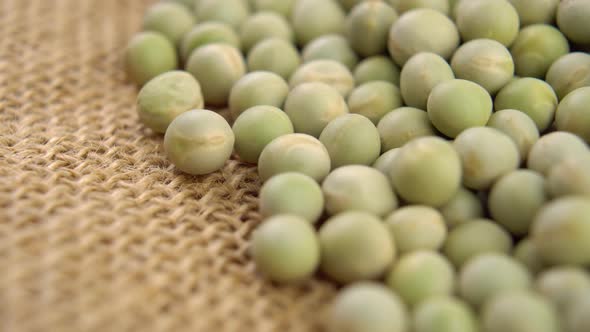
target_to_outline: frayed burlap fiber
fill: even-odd
[[[208,331],[319,331],[321,313],[334,293],[334,286],[318,279],[295,286],[278,286],[262,279],[248,255],[248,241],[252,231],[261,219],[257,211],[257,194],[260,184],[255,168],[232,160],[220,171],[207,176],[188,176],[176,171],[163,155],[162,136],[153,135],[138,122],[135,108],[136,88],[126,81],[122,63],[123,50],[131,36],[140,29],[142,14],[152,1],[132,0],[0,0],[0,331],[31,332]]]

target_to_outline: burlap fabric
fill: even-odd
[[[334,293],[334,286],[318,279],[296,286],[278,286],[263,280],[247,255],[249,234],[260,221],[256,197],[260,184],[254,168],[235,161],[228,162],[223,170],[207,176],[193,177],[177,172],[164,157],[161,136],[152,135],[139,124],[135,109],[136,88],[126,82],[122,66],[122,52],[130,37],[140,29],[142,15],[150,0],[0,0],[0,330],[20,332],[39,331],[74,332],[97,331],[318,331],[322,310]]]

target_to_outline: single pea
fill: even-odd
[[[481,200],[474,193],[467,189],[461,187],[451,199],[444,205],[440,207],[440,211],[448,228],[452,228],[478,218],[483,218],[484,213]]]
[[[297,0],[251,0],[252,6],[254,10],[258,12],[263,11],[271,11],[280,14],[286,18],[290,17],[294,6]]]
[[[199,109],[203,108],[204,104],[200,86],[194,77],[188,73],[183,71],[171,71],[160,75],[151,80],[143,86],[138,95],[137,100],[137,108],[140,120],[148,127],[159,133],[165,133],[168,126],[176,116],[192,109]]]
[[[371,81],[387,81],[399,87],[400,81],[400,69],[394,64],[390,58],[378,55],[366,58],[359,63],[354,70],[353,74],[355,82],[357,86]]]
[[[321,181],[327,176],[330,171],[330,158],[326,149],[320,141],[311,136],[303,134],[287,134],[276,138],[267,145],[263,149],[258,161],[258,172],[262,181],[265,181],[277,174],[288,172],[297,172],[305,174],[313,178],[317,181]]]
[[[388,113],[395,109],[401,107],[403,103],[400,91],[398,87],[391,83],[383,81],[371,81],[363,84],[355,88],[348,97],[348,105],[350,112],[360,114],[370,119],[376,125]]]
[[[573,42],[581,44],[590,44],[590,22],[587,17],[590,17],[590,3],[585,0],[568,0],[566,1],[561,1],[558,7],[556,21],[557,19],[557,25],[562,32]]]
[[[540,274],[536,282],[536,289],[543,295],[553,302],[553,303],[561,312],[565,312],[573,303],[577,295],[587,290],[590,290],[590,275],[580,267],[568,266],[559,266],[546,270]]]
[[[433,125],[441,132],[448,137],[454,138],[464,131],[469,128],[486,125],[492,113],[493,105],[492,99],[489,93],[481,86],[470,81],[459,79],[455,79],[440,83],[433,89],[428,98],[427,105],[428,116]]]
[[[436,130],[431,124],[426,112],[417,108],[407,107],[402,107],[393,110],[385,115],[379,122],[377,127],[381,140],[381,148],[383,152],[396,148],[401,147],[415,138],[427,136],[436,136]]]
[[[402,68],[400,76],[400,88],[403,99],[406,105],[420,109],[426,110],[428,97],[433,89],[439,84],[443,82],[453,80],[455,77],[450,65],[443,58],[436,54],[423,52],[411,57]]]
[[[534,171],[528,170],[516,170],[501,177],[492,187],[488,201],[490,213],[494,220],[500,224],[513,235],[520,236],[528,234],[531,225],[537,213],[549,199],[545,189],[546,183],[542,175]]]
[[[426,300],[416,307],[413,316],[413,324],[415,332],[478,332],[478,327],[477,319],[472,309],[464,302],[458,299],[451,297],[439,297]]]
[[[233,148],[235,138],[230,126],[222,116],[214,112],[207,110],[190,110],[179,115],[171,122],[166,131],[164,139],[164,146],[167,157],[178,169],[192,175],[199,175],[211,173],[222,168],[231,155]]]
[[[361,280],[369,280],[382,276],[395,259],[395,245],[383,222],[368,212],[352,211],[339,214],[327,220],[319,229],[319,236],[322,256],[320,267],[322,272],[334,281],[341,283],[348,283]]]
[[[557,96],[550,85],[543,81],[535,78],[517,78],[509,83],[498,92],[495,99],[494,106],[496,111],[507,109],[513,109],[521,111],[528,115],[535,123],[540,132],[547,130],[552,124],[556,107],[558,103]]]
[[[153,5],[146,11],[143,21],[143,29],[147,31],[152,31],[159,32],[166,36],[175,45],[179,43],[184,35],[190,30],[195,23],[195,19],[191,11],[185,6],[181,4],[170,2],[160,2]]]
[[[193,51],[198,48],[205,45],[215,43],[226,43],[238,49],[241,49],[241,43],[238,36],[231,26],[218,22],[206,22],[195,25],[189,32],[185,34],[180,47],[180,52],[183,62],[186,63]]]
[[[587,238],[590,238],[590,198],[579,196],[567,196],[569,197],[560,198],[549,203],[538,213],[533,224],[532,231],[532,238],[543,260],[552,264],[567,264],[590,265],[590,243]]]
[[[247,52],[258,42],[268,38],[279,38],[289,42],[294,42],[294,33],[288,21],[282,16],[273,12],[260,12],[248,17],[239,28],[241,41],[244,49]]]
[[[240,27],[243,22],[247,19],[250,14],[249,4],[243,0],[198,0],[198,7],[196,11],[198,22],[216,21],[225,23],[236,29]]]
[[[558,59],[552,64],[547,72],[546,80],[553,88],[561,100],[572,91],[582,87],[590,86],[590,54],[579,52],[574,52],[563,56]]]
[[[475,39],[484,38],[496,40],[507,47],[511,45],[518,35],[520,23],[518,13],[508,0],[473,0],[469,1],[461,1],[456,10],[456,18],[457,26],[464,41],[469,41]]]
[[[459,268],[472,258],[485,253],[503,253],[508,254],[512,248],[512,240],[509,234],[495,223],[490,220],[484,219],[477,219],[468,221],[453,228],[449,233],[443,249],[444,253],[455,266]]]
[[[553,132],[543,136],[532,146],[528,156],[527,167],[540,173],[546,175],[550,172],[551,168],[569,157],[575,157],[587,155],[590,151],[584,141],[579,137],[573,134],[566,132]]]
[[[537,274],[545,268],[545,264],[541,258],[536,247],[531,239],[527,237],[521,240],[516,246],[513,253],[514,258],[522,264],[527,267],[527,268],[531,274]]]
[[[268,38],[254,45],[248,54],[247,60],[247,64],[250,71],[270,71],[282,77],[286,80],[288,80],[293,72],[298,68],[301,63],[301,59],[298,51],[291,43],[279,38]]]
[[[525,26],[533,24],[552,23],[555,19],[555,17],[559,0],[509,0],[516,10],[519,16],[521,26]]]
[[[295,3],[291,19],[292,27],[293,27],[297,41],[300,46],[304,46],[312,40],[320,36],[332,33],[342,33],[345,28],[345,21],[346,15],[342,8],[333,0],[299,0]]]
[[[476,39],[468,42],[459,47],[453,56],[451,62],[452,68],[457,78],[468,80],[477,83],[486,89],[490,94],[494,94],[509,82],[512,78],[514,74],[514,62],[510,53],[506,47],[497,41],[490,39]]]
[[[394,161],[400,149],[396,148],[385,152],[373,163],[372,167],[378,170],[388,177],[388,180],[391,181],[391,179],[389,175],[391,170],[393,166]]]
[[[248,108],[259,105],[263,105],[274,106],[280,108],[282,107],[289,92],[289,87],[286,81],[280,76],[271,72],[261,71],[248,73],[239,79],[233,86],[230,92],[229,101],[229,109],[234,120]]]
[[[570,132],[579,136],[587,142],[590,143],[590,112],[588,112],[588,106],[590,103],[590,86],[577,89],[568,94],[559,104],[556,113],[556,125],[558,130]]]
[[[364,57],[380,55],[387,50],[387,43],[390,26],[398,19],[397,13],[393,8],[382,2],[378,1],[364,1],[355,6],[347,17],[346,23],[348,40],[353,49],[360,55]]]
[[[340,116],[348,113],[348,108],[344,99],[335,88],[324,83],[318,82],[311,82],[295,86],[288,94],[285,103],[284,109],[291,120],[294,126],[296,132],[303,133],[317,137],[319,137],[324,128],[333,120]]]
[[[299,173],[283,173],[272,177],[262,186],[259,196],[260,202],[260,212],[265,217],[284,214],[293,215],[300,217],[312,223],[316,223],[322,214],[324,207],[324,199],[322,191],[318,183],[312,178],[306,175]]]
[[[577,295],[573,301],[573,304],[569,307],[567,311],[563,317],[566,326],[569,332],[585,332],[590,330],[590,289],[586,289],[586,290]]]
[[[332,60],[316,60],[306,63],[301,66],[294,72],[289,80],[289,84],[292,89],[303,83],[316,82],[326,83],[334,88],[343,96],[347,96],[354,88],[354,79],[349,69],[339,62]]]
[[[337,295],[332,304],[327,325],[327,332],[340,332],[344,331],[351,332],[407,332],[409,327],[409,320],[407,310],[399,296],[382,285],[375,282],[359,282],[345,288]]]
[[[343,212],[352,211],[361,211],[382,217],[386,216],[394,210],[398,205],[398,200],[389,183],[386,176],[377,170],[367,166],[359,165],[350,165],[337,168],[328,175],[323,182],[322,186],[322,190],[324,194],[326,209],[329,215],[335,215]]]
[[[201,84],[202,91],[205,102],[208,105],[222,106],[226,105],[233,85],[246,73],[246,69],[245,62],[239,50],[231,45],[225,44],[210,44],[198,48],[192,53],[187,62],[186,70],[192,74]]]
[[[463,185],[469,188],[479,190],[484,190],[490,188],[495,181],[504,175],[518,168],[520,162],[520,158],[517,146],[507,135],[500,131],[489,127],[474,127],[463,131],[455,140],[453,144],[461,159],[463,171]]]
[[[430,52],[435,53],[448,60],[459,45],[459,33],[454,23],[446,16],[435,10],[427,8],[422,8],[410,11],[401,16],[391,27],[389,34],[388,45],[389,53],[398,65],[403,66],[412,56],[421,52]]]
[[[545,332],[560,332],[559,319],[556,310],[547,299],[531,291],[521,290],[519,291],[502,293],[491,299],[483,308],[480,319],[483,331],[490,332],[522,332],[526,331]]]
[[[379,156],[381,149],[381,144],[378,130],[372,122],[367,118],[358,114],[344,114],[332,120],[323,130],[319,138],[329,152],[333,169],[346,165],[371,165]]]
[[[444,256],[437,252],[424,250],[409,253],[401,257],[400,259],[393,267],[386,278],[386,284],[400,295],[406,304],[413,307],[427,300],[435,297],[451,295],[455,286],[455,273],[453,267]]]
[[[307,63],[316,60],[333,60],[341,63],[346,66],[351,70],[358,64],[358,57],[352,49],[351,46],[345,37],[335,34],[328,34],[315,38],[306,45],[302,52],[303,61]]]
[[[459,156],[450,143],[438,137],[421,137],[413,140],[403,146],[395,159],[390,174],[396,192],[408,203],[427,205],[437,207],[446,204],[455,194],[460,187],[461,177],[461,164]]]
[[[411,205],[400,208],[389,215],[385,221],[394,238],[398,252],[402,254],[414,251],[423,250],[437,250],[441,248],[446,238],[447,230],[443,217],[438,211],[428,206],[415,205]]]
[[[494,128],[501,131],[510,137],[517,146],[520,154],[521,161],[525,161],[531,148],[541,136],[533,120],[524,113],[517,110],[513,110],[507,109],[494,112],[489,119],[487,126]]]
[[[174,45],[162,34],[155,32],[141,32],[132,38],[127,47],[125,57],[125,64],[128,77],[137,85],[142,86],[153,78],[163,73],[177,69],[178,64],[176,51]]]
[[[474,257],[465,263],[461,269],[459,280],[459,292],[462,298],[475,307],[479,307],[496,295],[503,292],[528,289],[532,283],[532,279],[527,269],[517,261],[510,257],[504,254],[494,253],[486,253]]]
[[[586,153],[584,157],[580,156],[575,156],[569,157],[558,163],[550,169],[547,179],[549,193],[554,197],[574,195],[586,196],[590,197],[590,154]]]
[[[516,74],[523,77],[529,77],[544,78],[551,64],[560,57],[569,53],[570,48],[567,40],[563,34],[556,28],[547,24],[534,24],[521,29],[510,49],[516,66]]]
[[[262,105],[249,108],[237,117],[232,127],[235,137],[235,149],[241,160],[250,163],[256,163],[264,147],[277,137],[288,134],[294,133],[293,125],[287,115],[280,109],[273,106]]]
[[[398,5],[394,8],[401,14],[402,14],[411,10],[421,8],[428,8],[436,10],[443,14],[448,16],[450,12],[450,5],[449,0],[398,0]]]
[[[290,215],[278,215],[265,220],[253,233],[250,252],[258,270],[274,281],[285,283],[302,281],[312,276],[320,263],[320,251],[318,238],[314,229],[308,221],[299,217]]]

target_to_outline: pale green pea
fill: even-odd
[[[378,131],[374,124],[367,118],[358,114],[344,114],[334,119],[323,129],[319,138],[327,149],[330,155],[332,166],[333,169],[346,165],[371,165],[379,156],[381,149],[381,144]]]
[[[335,215],[343,212],[352,211],[363,211],[378,216],[383,217],[389,214],[398,206],[398,200],[386,176],[377,170],[367,166],[359,165],[349,165],[340,167],[331,172],[325,179],[322,184],[322,190],[324,194],[326,209],[329,215]]]
[[[249,108],[254,106],[263,105],[274,106],[280,108],[282,107],[289,92],[289,88],[287,82],[280,76],[271,72],[261,71],[256,72],[251,72],[245,75],[235,82],[230,92],[229,99],[229,110],[234,120],[244,111]]]
[[[401,147],[414,138],[428,136],[437,136],[436,130],[431,123],[426,112],[422,110],[410,107],[402,107],[393,110],[382,117],[377,126],[381,140],[381,147],[383,152],[396,148]]]
[[[299,173],[281,173],[270,178],[261,188],[259,196],[260,204],[260,212],[265,217],[284,214],[299,216],[311,223],[316,223],[319,219],[324,209],[324,200],[322,191],[318,183],[312,178],[306,175]]]
[[[350,112],[360,114],[370,119],[376,125],[388,113],[395,109],[401,107],[403,103],[399,88],[391,83],[383,81],[371,81],[363,84],[355,88],[348,97],[348,105]]]
[[[273,106],[262,105],[252,107],[240,114],[233,124],[232,129],[235,135],[235,149],[241,160],[250,163],[256,163],[264,147],[277,137],[288,134],[294,133],[293,125],[287,115],[280,109]]]
[[[339,214],[329,219],[320,227],[319,236],[322,256],[320,268],[323,273],[331,279],[340,283],[348,283],[356,281],[373,279],[381,277],[393,262],[396,256],[395,245],[382,220],[367,212],[352,211]]]

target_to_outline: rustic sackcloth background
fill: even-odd
[[[126,82],[122,64],[123,50],[131,36],[140,29],[142,15],[152,0],[0,0],[0,331],[20,332],[153,331],[320,331],[321,312],[334,294],[334,286],[318,279],[296,286],[277,286],[263,280],[248,257],[248,238],[259,221],[256,196],[260,185],[255,168],[232,160],[220,171],[208,176],[192,177],[177,172],[164,157],[161,136],[151,135],[138,121],[135,108],[136,88]]]

